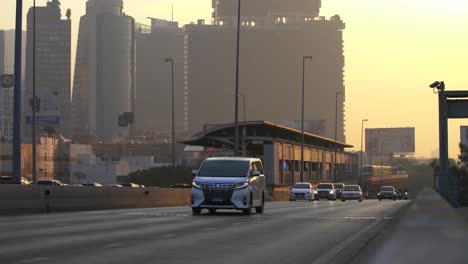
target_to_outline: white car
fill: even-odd
[[[203,162],[200,169],[192,172],[195,177],[192,183],[191,200],[192,214],[197,215],[201,213],[202,209],[208,209],[211,214],[215,213],[217,209],[229,209],[242,210],[244,214],[250,214],[254,207],[257,213],[263,213],[264,209],[266,190],[266,182],[263,165],[261,160],[256,158],[209,158]]]
[[[314,191],[312,186],[310,183],[300,182],[295,184],[290,188],[290,201],[303,200],[310,201],[314,200]]]
[[[357,200],[360,202],[362,202],[363,198],[363,193],[359,185],[346,185],[343,190],[341,196],[341,201],[352,200]]]

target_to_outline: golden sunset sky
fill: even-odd
[[[348,143],[355,145],[356,149],[360,149],[361,119],[369,118],[368,127],[401,127],[412,126],[416,127],[416,156],[432,157],[438,149],[438,128],[437,97],[427,86],[435,80],[444,80],[448,90],[468,90],[468,1],[464,0],[322,0],[322,8],[321,15],[328,17],[336,14],[340,15],[347,25],[344,35],[346,64],[345,68],[346,96],[346,133]],[[210,22],[211,12],[211,0],[125,0],[125,13],[134,17],[138,22],[147,23],[146,17],[171,19],[171,5],[174,4],[174,19],[183,25],[201,17]],[[73,42],[75,47],[79,18],[84,13],[86,0],[61,0],[62,8],[72,8]],[[0,29],[10,29],[14,27],[15,0],[2,0],[2,6],[0,10]],[[468,120],[456,120],[449,123],[450,157],[458,156],[459,125],[468,125]],[[24,0],[25,14],[28,7],[32,5],[32,0]],[[37,5],[44,5],[45,0],[37,0]]]

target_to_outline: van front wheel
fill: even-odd
[[[244,209],[243,208],[243,213],[244,215],[248,215],[251,214],[251,211],[253,207],[253,197],[251,193],[250,195],[250,199],[248,208]]]

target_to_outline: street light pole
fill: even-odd
[[[37,105],[36,90],[36,0],[33,0],[33,26],[32,57],[32,97],[33,98],[32,103],[32,180],[34,184],[37,182],[37,161],[36,128],[36,110]]]
[[[363,131],[364,127],[364,122],[367,122],[368,120],[369,119],[364,119],[362,120],[361,133],[361,147],[360,156],[361,154],[360,161],[360,170],[359,183],[362,184],[362,178],[363,160],[363,141],[364,135]]]
[[[337,130],[338,108],[338,96],[341,94],[343,94],[342,90],[341,92],[336,92],[335,100],[336,98],[335,105],[335,127],[334,148],[335,152],[334,159],[334,181],[332,182],[336,182],[337,172],[337,134]]]
[[[13,138],[13,170],[15,179],[18,184],[21,182],[21,99],[22,57],[22,16],[23,0],[16,0],[16,14],[15,37],[15,51],[14,74],[14,102],[13,125],[13,129],[14,133]]]
[[[237,29],[237,40],[236,61],[236,73],[235,94],[235,130],[234,135],[235,133],[234,146],[234,156],[238,156],[239,144],[239,115],[238,111],[239,101],[239,77],[240,52],[240,37],[241,15],[241,0],[238,0]]]
[[[302,99],[301,110],[301,162],[300,177],[302,183],[304,180],[304,125],[305,105],[305,63],[307,59],[312,60],[312,56],[303,56],[302,79],[302,96],[301,101]]]
[[[245,123],[246,119],[246,95],[242,93],[239,95],[243,97],[243,120]]]
[[[369,165],[372,166],[372,130],[370,130],[369,133]]]
[[[380,186],[382,187],[383,181],[383,163],[384,147],[384,141],[382,141],[381,146],[381,154],[380,171],[380,178],[381,178],[380,182]]]
[[[166,57],[165,62],[171,62],[171,79],[172,99],[172,166],[175,171],[176,163],[175,142],[175,100],[174,81],[174,60],[171,58],[167,58]]]

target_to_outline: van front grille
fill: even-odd
[[[214,205],[230,205],[233,192],[234,192],[235,186],[234,184],[203,184],[203,190],[205,198],[205,204]]]

